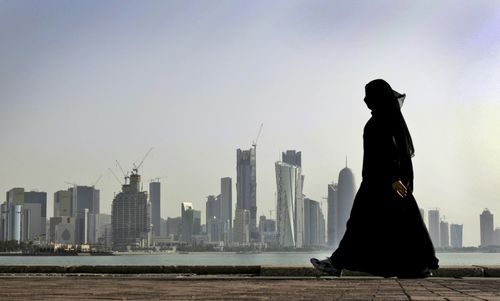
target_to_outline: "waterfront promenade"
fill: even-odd
[[[170,277],[137,277],[133,276],[121,277],[46,277],[36,276],[28,277],[27,276],[0,278],[0,300],[196,300],[364,300],[500,300],[500,278],[466,278],[462,279],[446,278],[432,278],[420,280],[402,279],[388,279],[364,277],[326,278],[263,277],[213,276],[202,276],[174,278]]]
[[[372,277],[358,273],[346,271],[344,276],[340,278],[321,275],[309,266],[0,266],[0,300],[241,300],[418,300],[500,300],[500,266],[449,266],[439,269],[434,276],[426,279],[404,279]]]

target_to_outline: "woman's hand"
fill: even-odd
[[[403,198],[407,196],[407,189],[403,183],[399,180],[393,183],[392,182],[392,187],[395,192],[399,197]]]

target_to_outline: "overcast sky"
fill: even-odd
[[[450,223],[464,224],[464,245],[479,245],[479,215],[486,206],[497,216],[496,226],[500,226],[500,100],[500,1],[209,1],[0,1],[0,192],[19,187],[48,192],[48,214],[52,215],[53,192],[68,188],[67,181],[90,186],[103,174],[97,186],[101,191],[101,212],[109,213],[113,195],[121,189],[107,168],[113,168],[118,175],[115,159],[128,169],[151,147],[155,147],[141,169],[145,189],[151,178],[163,177],[162,216],[180,216],[180,202],[193,201],[195,208],[205,210],[206,195],[219,194],[221,177],[236,177],[236,148],[250,148],[262,122],[264,126],[257,148],[257,214],[267,214],[275,207],[274,195],[276,188],[274,164],[282,150],[295,149],[303,152],[304,194],[320,202],[327,194],[327,185],[336,180],[347,156],[358,187],[361,180],[362,131],[370,113],[363,103],[364,85],[374,78],[384,78],[397,90],[408,95],[403,110],[415,144],[415,195],[420,206],[426,210],[437,207]]]

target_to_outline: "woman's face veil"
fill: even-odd
[[[403,105],[406,95],[393,90],[389,84],[384,80],[380,79],[376,79],[368,83],[365,87],[365,96],[364,100],[368,108],[372,110],[372,114],[395,138],[401,150],[412,156],[414,155],[414,149],[411,137],[404,118],[401,113],[401,108]]]
[[[406,95],[393,90],[389,84],[384,80],[380,79],[376,79],[368,83],[365,87],[365,103],[367,104],[368,108],[375,112],[385,111],[386,112],[394,110],[399,106],[399,110],[403,105]]]

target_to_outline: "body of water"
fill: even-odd
[[[308,265],[310,257],[314,257],[322,259],[330,255],[330,252],[325,251],[321,252],[265,252],[258,254],[239,254],[231,252],[191,252],[187,254],[183,254],[139,255],[99,256],[0,256],[0,265]],[[500,265],[500,253],[436,253],[441,265]]]

